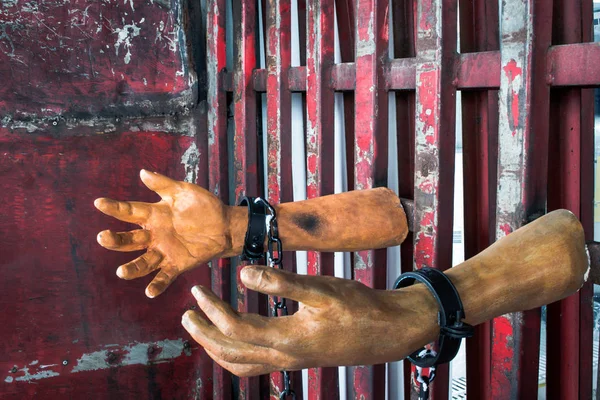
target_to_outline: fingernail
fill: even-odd
[[[243,281],[253,281],[257,278],[258,272],[258,270],[251,266],[245,266],[247,267],[243,268],[240,274],[242,276],[240,276]]]
[[[156,297],[156,296],[152,294],[149,287],[147,287],[145,291],[145,293],[148,298],[152,298]]]
[[[124,279],[124,272],[122,267],[118,267],[116,271],[116,274],[119,278]]]
[[[200,289],[202,287],[198,285],[195,285],[197,286],[192,287],[191,291],[194,297],[198,300],[202,297],[202,293]]]
[[[94,201],[94,206],[97,208],[101,207],[100,206],[100,201],[101,199],[99,198],[95,200]]]

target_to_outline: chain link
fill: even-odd
[[[268,243],[267,250],[267,260],[270,267],[283,270],[283,250],[282,243],[279,237],[276,215],[274,208],[267,202],[261,198],[256,198],[256,202],[262,203],[267,209],[270,214],[267,218]],[[271,312],[273,317],[288,316],[288,310],[285,298],[281,297],[278,300],[277,297],[272,297],[273,305]],[[289,397],[295,400],[296,396],[295,392],[291,389],[290,379],[290,375],[288,371],[281,371],[284,384],[284,389],[280,395],[280,400],[284,400]]]

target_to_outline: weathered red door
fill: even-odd
[[[100,196],[156,202],[156,196],[143,187],[137,177],[140,167],[158,171],[182,179],[207,185],[206,147],[207,143],[204,103],[204,48],[199,3],[173,0],[87,1],[1,1],[0,6],[0,272],[0,349],[0,398],[72,399],[211,398],[212,364],[179,324],[182,313],[194,304],[189,291],[193,283],[210,284],[210,272],[205,266],[183,277],[166,293],[153,301],[144,296],[145,280],[125,282],[115,276],[115,267],[131,259],[131,254],[115,254],[96,245],[95,236],[101,229],[130,229],[124,224],[103,216],[93,208],[93,200]]]

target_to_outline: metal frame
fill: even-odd
[[[265,5],[267,69],[257,68],[255,44],[257,13],[255,1],[240,1],[234,13],[237,55],[234,71],[224,72],[224,0],[208,0],[208,92],[210,188],[226,200],[226,91],[233,92],[235,127],[232,177],[236,201],[242,193],[260,190],[256,118],[258,93],[267,92],[268,196],[272,202],[291,201],[290,92],[306,92],[307,197],[333,193],[333,93],[344,91],[349,188],[362,189],[387,185],[387,91],[395,91],[399,166],[399,195],[414,200],[414,239],[402,245],[403,269],[426,266],[444,269],[451,266],[456,93],[462,91],[462,110],[465,182],[465,256],[471,257],[499,238],[546,212],[546,208],[568,207],[579,216],[592,240],[593,110],[590,87],[600,86],[600,45],[582,42],[591,40],[592,1],[588,0],[505,0],[500,10],[497,3],[483,0],[426,0],[393,2],[394,59],[388,56],[389,3],[375,0],[335,1],[340,31],[350,38],[341,45],[342,63],[333,64],[333,30],[334,0],[307,0],[306,5],[306,38],[301,35],[301,47],[306,46],[306,65],[290,67],[290,0],[267,0]],[[536,310],[504,316],[478,327],[476,336],[468,342],[468,396],[475,398],[534,398],[537,394],[540,312]],[[591,288],[589,284],[578,294],[548,308],[548,398],[591,398]],[[379,288],[385,283],[385,253],[370,251],[354,254],[353,278]],[[351,368],[352,397],[380,398],[384,389],[384,369],[380,366]],[[309,371],[309,399],[337,397],[337,369],[313,369]],[[309,274],[334,274],[331,254],[309,253]],[[224,298],[228,297],[228,264],[219,262],[213,272],[213,288]],[[431,397],[438,399],[448,398],[448,371],[440,368]],[[240,397],[255,398],[265,391],[257,380],[240,379]],[[215,397],[227,398],[230,376],[215,367]],[[238,285],[239,310],[258,310],[256,301]],[[282,384],[273,374],[269,393],[275,399]],[[416,396],[410,380],[410,368],[406,368],[406,395]],[[460,49],[457,49],[457,16],[460,20]]]

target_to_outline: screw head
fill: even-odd
[[[13,366],[12,370],[11,368],[11,373],[16,373],[18,370],[16,366]]]
[[[58,124],[58,122],[57,121],[53,121],[52,124],[53,126],[57,126]]]
[[[189,342],[190,341],[184,341],[183,345],[184,349],[188,350],[191,346]]]
[[[62,361],[62,365],[64,366],[68,365],[68,359],[67,361],[66,359]]]

